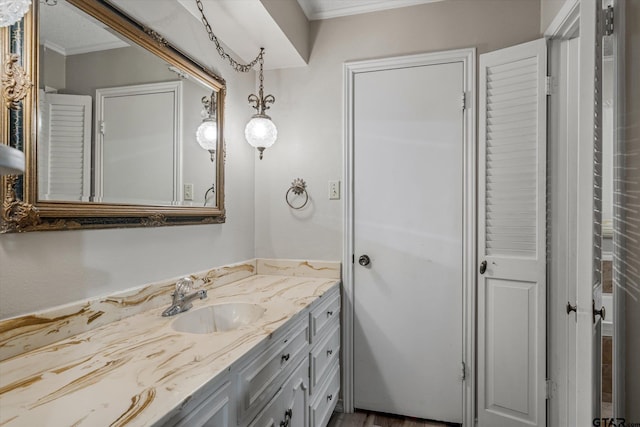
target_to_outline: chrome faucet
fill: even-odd
[[[172,305],[170,307],[163,311],[162,316],[166,317],[175,315],[188,310],[192,307],[192,301],[196,299],[196,298],[203,299],[207,297],[207,291],[203,289],[194,292],[190,294],[187,293],[191,291],[194,281],[189,277],[185,277],[177,281],[175,290],[172,295],[173,299]]]

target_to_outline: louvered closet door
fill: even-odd
[[[538,40],[480,56],[479,176],[478,261],[478,420],[481,427],[545,426],[545,298],[546,98],[546,40]]]
[[[91,146],[91,128],[92,100],[91,96],[56,94],[45,94],[41,91],[42,129],[38,148],[39,156],[39,198],[46,200],[77,201],[89,201],[90,194]]]

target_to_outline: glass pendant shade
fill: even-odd
[[[205,119],[199,126],[196,132],[196,137],[199,144],[203,149],[211,151],[216,149],[217,141],[217,126],[216,122],[212,119]]]
[[[277,138],[277,129],[275,125],[267,115],[254,115],[250,121],[247,124],[245,128],[245,138],[250,145],[256,148],[261,148],[263,149],[271,147],[275,142]]]
[[[25,169],[25,157],[23,152],[7,145],[0,144],[0,176],[5,175],[22,174]]]
[[[32,0],[0,0],[0,27],[4,27],[12,25],[22,18],[29,8]]]

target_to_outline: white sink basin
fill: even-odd
[[[173,321],[172,326],[175,331],[199,334],[204,334],[234,330],[246,325],[253,323],[263,316],[265,309],[259,305],[248,303],[225,303],[205,307],[179,314],[176,320]]]

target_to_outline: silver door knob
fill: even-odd
[[[368,266],[370,263],[371,262],[369,256],[367,255],[361,255],[358,261],[361,266]]]

